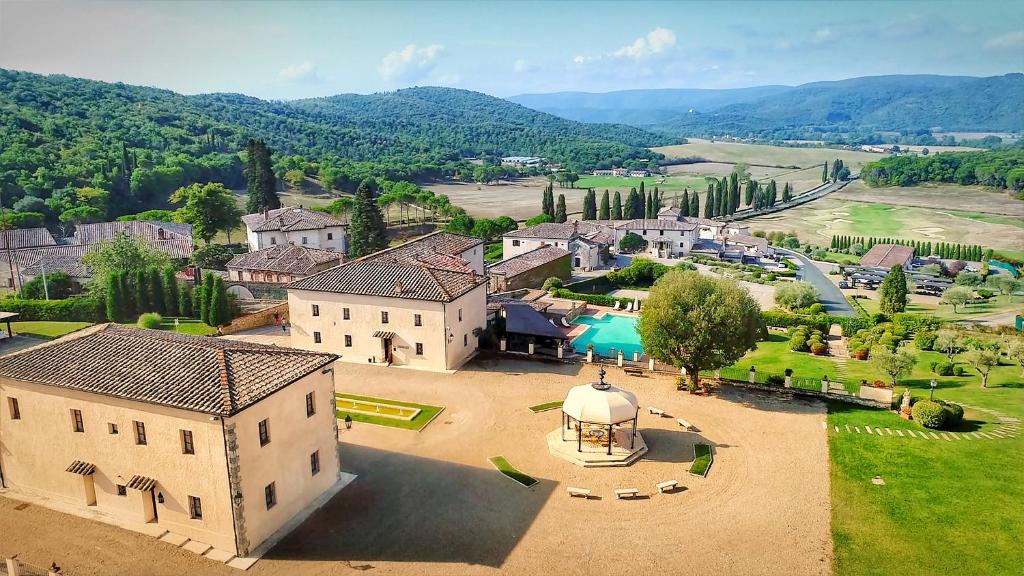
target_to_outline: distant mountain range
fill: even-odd
[[[1014,73],[1000,76],[984,77],[921,75],[874,76],[790,86],[766,86],[721,90],[670,89],[632,90],[604,93],[565,92],[546,94],[527,94],[510,97],[510,101],[569,119],[585,122],[615,122],[682,135],[742,135],[753,132],[806,127],[842,130],[913,131],[922,130],[1020,132],[1024,129],[1024,74]]]

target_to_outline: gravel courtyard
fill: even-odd
[[[347,574],[371,570],[375,574],[602,574],[639,572],[649,574],[830,574],[831,567],[828,457],[823,405],[726,388],[710,398],[677,392],[669,376],[630,377],[611,367],[606,380],[635,392],[642,406],[639,427],[651,450],[643,460],[627,468],[582,469],[548,454],[544,436],[559,425],[559,410],[533,414],[526,406],[562,398],[571,386],[596,380],[596,367],[509,361],[480,361],[452,375],[339,363],[338,390],[447,407],[432,424],[419,433],[358,423],[341,434],[344,470],[360,477],[256,564],[248,573],[302,575]],[[0,552],[43,566],[55,559],[70,574],[160,574],[231,575],[236,571],[140,535],[33,507],[14,512],[15,501],[0,499]],[[695,440],[714,445],[715,461],[706,480],[686,473]],[[486,459],[499,454],[541,482],[528,490],[498,474]],[[677,478],[686,489],[672,494],[656,494],[655,482]],[[612,490],[632,486],[648,497],[633,501],[615,500]],[[567,497],[565,486],[589,487],[600,499],[585,500]],[[700,431],[682,432],[673,417],[684,417]],[[673,418],[648,416],[647,406],[658,406]]]

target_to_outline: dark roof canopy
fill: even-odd
[[[506,303],[501,306],[505,311],[505,332],[534,336],[555,338],[564,340],[568,337],[559,329],[551,324],[545,316],[526,303],[520,304]]]

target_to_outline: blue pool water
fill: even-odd
[[[584,315],[576,318],[573,323],[586,325],[590,327],[572,341],[573,347],[578,353],[586,354],[588,344],[593,344],[595,353],[606,357],[610,356],[610,349],[614,347],[616,351],[622,350],[625,358],[631,359],[634,351],[643,354],[640,338],[636,330],[637,317],[612,314],[606,314],[600,318]]]

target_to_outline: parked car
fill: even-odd
[[[839,282],[838,285],[840,289],[849,289],[850,287],[850,283],[844,280]]]

